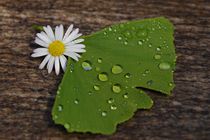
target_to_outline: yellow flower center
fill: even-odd
[[[65,50],[64,44],[60,41],[56,40],[57,41],[53,41],[49,46],[48,49],[49,53],[53,56],[59,56],[63,54]]]

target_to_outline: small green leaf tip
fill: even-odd
[[[111,134],[115,132],[117,124],[121,123],[131,118],[137,109],[150,109],[153,104],[152,100],[143,90],[135,87],[140,87],[160,92],[169,95],[174,87],[173,74],[175,67],[175,61],[176,61],[173,35],[174,29],[172,24],[166,19],[162,17],[159,18],[147,19],[139,21],[133,21],[119,24],[106,28],[91,35],[83,37],[84,38],[87,52],[83,54],[79,62],[68,60],[67,68],[61,83],[58,89],[52,112],[52,116],[55,123],[63,125],[68,132],[86,132],[106,134]]]
[[[43,26],[37,25],[32,25],[32,28],[35,30],[39,31],[43,31],[43,29],[44,31]]]

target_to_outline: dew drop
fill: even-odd
[[[172,87],[173,85],[172,81],[171,83],[170,81],[169,86]]]
[[[74,102],[75,104],[79,104],[79,100],[77,99],[75,99]]]
[[[99,85],[95,85],[93,86],[94,90],[98,91],[99,89],[100,91],[100,89]]]
[[[122,37],[118,37],[118,40],[122,40]]]
[[[123,96],[123,98],[127,99],[128,97],[128,93],[125,93]]]
[[[119,74],[123,71],[122,66],[118,65],[114,65],[111,70],[113,74]]]
[[[94,92],[90,91],[89,90],[88,95],[92,95],[93,93]]]
[[[98,58],[97,62],[100,63],[102,63],[102,58]]]
[[[157,54],[155,56],[154,54],[154,59],[158,60],[161,59],[161,55]]]
[[[162,70],[166,70],[170,69],[170,64],[166,62],[163,62],[159,64],[159,68]]]
[[[143,45],[143,43],[140,39],[138,42],[139,45]]]
[[[127,45],[129,43],[126,41],[124,41],[124,45]]]
[[[125,37],[130,38],[133,36],[131,34],[130,31],[125,31],[124,34]]]
[[[116,110],[117,108],[117,106],[115,105],[111,105],[110,109],[112,110]]]
[[[101,114],[101,116],[106,117],[107,116],[107,112],[105,111],[104,110]]]
[[[104,72],[103,72],[99,74],[98,75],[98,79],[101,81],[107,81],[108,79],[108,74]]]
[[[151,48],[152,46],[152,44],[150,44],[147,46]]]
[[[157,51],[161,51],[161,48],[159,47],[156,48]]]
[[[152,82],[154,81],[150,80],[148,82],[147,80],[147,85],[150,86],[154,83]]]
[[[123,76],[128,79],[131,77],[131,74],[129,73],[127,73]]]
[[[113,92],[116,93],[120,93],[121,91],[121,86],[118,84],[114,84],[112,87]]]
[[[82,62],[82,68],[86,71],[90,71],[92,68],[91,63],[89,61],[86,61]]]
[[[113,98],[109,98],[107,101],[107,103],[111,104],[115,101],[114,100]]]
[[[67,130],[68,129],[70,128],[70,124],[69,123],[65,123],[64,126]]]
[[[146,29],[142,30],[140,30],[137,32],[137,36],[140,37],[146,37],[147,35],[148,34]]]
[[[57,108],[60,113],[63,109],[63,106],[62,105],[58,105],[58,107]]]
[[[147,69],[145,70],[145,74],[147,74],[151,72],[149,71],[151,70]]]
[[[56,115],[53,116],[54,119],[58,119],[58,116]]]
[[[60,90],[58,90],[57,92],[58,96],[60,94]]]
[[[70,72],[72,73],[74,70],[74,65],[72,64],[70,64]]]

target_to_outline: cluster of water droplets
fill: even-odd
[[[110,68],[110,72],[99,72],[97,76],[98,81],[102,82],[106,82],[109,81],[110,74],[114,75],[118,75],[123,73],[123,67],[117,63]],[[86,60],[87,61],[83,61],[81,65],[84,71],[89,71],[94,70],[92,63],[90,61]],[[115,83],[111,85],[111,90],[114,94],[118,94],[122,92],[122,87],[119,83]],[[107,101],[108,105],[110,106],[110,110],[114,111],[117,110],[117,104],[116,106],[114,98],[109,98]],[[93,86],[93,90],[96,92],[101,90],[101,88],[99,84],[94,84]],[[132,75],[129,73],[125,73],[124,76],[125,79],[127,79],[131,78]],[[101,112],[101,116],[106,117],[108,113],[108,111],[99,111]],[[101,63],[103,63],[103,59],[98,57],[97,62],[100,66]],[[124,93],[122,96],[122,98],[127,99],[128,97],[128,93]],[[75,99],[75,104],[78,104],[79,102],[78,98],[76,101]],[[91,91],[87,94],[91,95],[94,93]],[[93,66],[96,67],[98,66]],[[111,31],[111,28],[110,29]]]

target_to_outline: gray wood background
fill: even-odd
[[[210,0],[15,0],[0,0],[0,139],[4,140],[9,139],[40,139],[53,140],[68,139],[79,140],[83,139],[88,140],[105,140],[109,139],[114,140],[153,140],[176,139],[201,140],[210,139],[210,39]],[[62,75],[57,76],[53,73],[48,75],[46,70],[39,70],[38,67],[42,59],[33,59],[29,56],[34,48],[33,42],[35,35],[35,31],[31,28],[33,24],[44,25],[48,24],[54,26],[58,24],[64,24],[66,27],[73,22],[86,35],[112,24],[124,21],[153,17],[164,16],[170,19],[175,26],[175,38],[176,50],[178,58],[176,71],[174,76],[176,85],[172,96],[168,97],[154,92],[149,92],[155,102],[154,107],[148,111],[144,111],[140,110],[136,112],[134,117],[128,121],[118,126],[117,132],[111,136],[101,135],[74,133],[68,134],[62,126],[55,125],[51,119],[51,110],[56,94],[56,89],[62,78]]]

